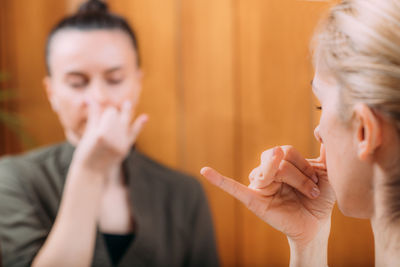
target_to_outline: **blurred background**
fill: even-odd
[[[143,91],[139,110],[150,114],[150,120],[138,142],[138,147],[149,156],[167,165],[197,177],[205,187],[213,213],[219,250],[223,266],[288,266],[289,250],[286,237],[269,227],[230,196],[208,184],[199,175],[200,168],[207,165],[216,168],[224,174],[246,184],[249,172],[258,164],[261,152],[275,145],[292,144],[306,157],[318,157],[319,147],[312,134],[320,113],[315,108],[316,103],[311,93],[310,82],[313,75],[309,45],[316,24],[333,1],[267,0],[108,0],[112,10],[128,18],[137,32],[144,76]],[[44,54],[45,41],[50,28],[62,17],[76,10],[81,0],[0,0],[0,155],[17,153],[64,140],[63,132],[47,101],[42,81],[45,75]],[[329,266],[373,266],[373,239],[368,221],[346,218],[335,208],[329,247]]]

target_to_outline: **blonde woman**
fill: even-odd
[[[375,237],[375,256],[376,266],[400,266],[400,260],[400,132],[400,0],[345,0],[333,7],[316,34],[315,59],[315,76],[313,82],[313,92],[320,101],[322,112],[319,124],[315,130],[315,136],[321,144],[321,153],[318,159],[306,160],[291,146],[276,147],[266,151],[262,154],[260,166],[251,171],[249,187],[242,185],[208,167],[202,169],[201,173],[210,181],[240,200],[259,217],[288,236],[291,254],[290,266],[327,266],[327,246],[330,229],[332,208],[336,200],[341,211],[348,216],[370,219]]]

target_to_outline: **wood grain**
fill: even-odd
[[[181,2],[181,18],[180,22],[181,34],[181,53],[180,67],[181,79],[180,92],[182,125],[180,162],[184,170],[193,174],[198,174],[201,168],[208,165],[216,168],[226,175],[233,176],[235,164],[234,160],[236,147],[235,140],[235,125],[234,86],[233,71],[234,65],[233,36],[233,10],[232,1],[226,0],[186,0]],[[220,253],[224,266],[234,266],[236,262],[238,240],[236,238],[236,205],[234,200],[220,190],[205,183],[206,188],[213,211]]]
[[[147,112],[151,119],[138,140],[138,147],[153,158],[171,167],[177,168],[195,176],[204,184],[214,216],[219,249],[223,266],[287,266],[289,258],[288,244],[285,237],[262,222],[230,196],[205,182],[198,174],[201,167],[208,165],[246,184],[248,174],[258,163],[261,152],[276,145],[292,144],[306,157],[318,156],[318,145],[313,136],[313,129],[318,122],[319,114],[315,109],[309,83],[313,75],[309,51],[309,41],[319,17],[328,7],[330,3],[289,0],[108,0],[113,11],[126,17],[137,30],[143,75],[143,89],[138,113]],[[18,102],[6,108],[16,109],[24,119],[26,129],[36,141],[36,146],[47,145],[64,139],[62,130],[47,101],[41,81],[45,75],[44,60],[44,44],[51,26],[64,15],[75,11],[82,0],[66,0],[62,1],[44,0],[27,1],[19,0],[1,0],[0,5],[0,66],[7,69],[12,75],[12,85],[20,96]],[[335,208],[329,248],[329,266],[373,266],[373,234],[367,221],[346,218]],[[0,129],[1,144],[8,147],[7,153],[20,151],[18,142]]]

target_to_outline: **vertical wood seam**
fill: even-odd
[[[240,21],[238,17],[239,15],[239,0],[231,0],[232,16],[232,33],[233,37],[232,51],[232,60],[233,68],[232,66],[233,88],[233,108],[234,124],[233,143],[232,145],[234,153],[233,157],[234,177],[240,177],[242,172],[242,145],[243,145],[241,133],[242,117],[241,111],[240,84],[240,56],[237,55],[240,51],[240,31],[238,25]],[[235,258],[236,266],[241,266],[241,259],[243,258],[241,254],[243,250],[243,244],[241,236],[241,230],[243,227],[242,217],[240,215],[240,208],[238,201],[234,201],[234,205],[235,231],[234,235],[235,245]]]
[[[182,0],[175,0],[176,30],[175,32],[176,36],[176,63],[176,96],[177,102],[176,100],[177,109],[176,107],[177,127],[177,143],[177,165],[180,169],[187,170],[187,162],[185,159],[185,149],[186,145],[185,132],[185,119],[184,112],[185,108],[184,97],[183,65],[183,53],[182,44],[183,40],[182,33]]]

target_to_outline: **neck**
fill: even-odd
[[[396,222],[399,220],[393,220],[391,216],[391,212],[388,208],[388,202],[387,197],[388,191],[383,181],[386,179],[384,178],[375,183],[374,215],[371,219],[371,223],[374,234],[375,244],[375,266],[379,267],[382,266],[398,266],[400,259],[400,222]],[[382,173],[381,173],[380,177],[386,176]]]
[[[375,242],[375,266],[379,267],[384,266],[398,266],[400,259],[400,235],[397,233],[400,233],[400,228],[398,225],[394,226],[389,226],[386,222],[382,222],[378,220],[372,220],[372,226],[374,234]]]

